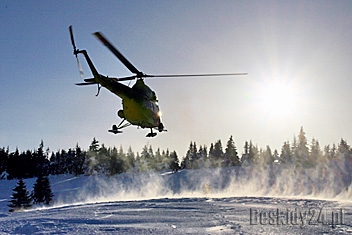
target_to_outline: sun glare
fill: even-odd
[[[269,84],[263,87],[259,94],[260,102],[261,107],[268,113],[274,116],[281,116],[285,115],[292,114],[295,107],[296,101],[296,95],[292,87],[289,86],[289,84],[282,83],[278,83]]]

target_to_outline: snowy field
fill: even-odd
[[[255,195],[257,188],[253,185],[246,184],[241,188],[229,180],[225,181],[221,178],[217,178],[225,173],[203,170],[190,170],[173,174],[169,173],[159,174],[154,173],[136,174],[131,173],[118,175],[113,177],[93,176],[83,176],[75,177],[71,175],[50,176],[52,190],[55,195],[53,205],[46,207],[35,207],[28,211],[12,213],[8,212],[8,202],[17,181],[0,180],[1,191],[0,196],[0,234],[352,234],[352,203],[347,199],[336,198],[322,199],[311,196],[270,196],[261,194]],[[31,190],[35,179],[26,179],[27,189]],[[232,170],[227,170],[226,175],[230,174]],[[245,188],[249,188],[246,193]]]

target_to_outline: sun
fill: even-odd
[[[260,89],[258,95],[261,108],[268,114],[281,117],[289,114],[293,114],[296,104],[296,94],[294,91],[293,87],[286,83],[275,82],[273,83],[267,84]]]

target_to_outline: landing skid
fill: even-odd
[[[119,130],[116,125],[113,125],[111,130],[109,130],[107,131],[115,134],[121,133],[123,132]]]
[[[151,132],[146,135],[146,137],[154,137],[158,134],[154,132],[153,132],[152,128],[151,127]]]
[[[161,122],[157,128],[154,129],[157,129],[159,132],[166,131],[168,130],[165,130],[163,125]],[[151,132],[146,135],[146,137],[154,137],[158,134],[154,132],[153,133],[153,128],[150,128]]]
[[[131,125],[131,123],[126,123],[123,125],[122,126],[123,122],[127,119],[123,119],[118,126],[114,125],[113,125],[111,130],[109,130],[107,131],[115,134],[122,133],[121,129],[125,128],[126,127]]]
[[[133,125],[132,124],[128,122],[124,124],[123,124],[126,119],[124,119],[119,123],[118,127],[117,125],[113,125],[112,128],[107,132],[110,132],[114,134],[122,133],[121,129],[122,129],[131,125]],[[159,132],[166,131],[162,123],[161,122],[157,128],[156,128]],[[154,132],[153,133],[153,128],[150,128],[151,132],[146,135],[146,137],[154,137],[158,134]]]

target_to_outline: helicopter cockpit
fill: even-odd
[[[157,94],[153,91],[146,85],[145,84],[143,79],[138,79],[134,85],[133,84],[132,90],[135,91],[140,94],[145,98],[146,98],[151,101],[157,102],[158,101],[156,95]]]

